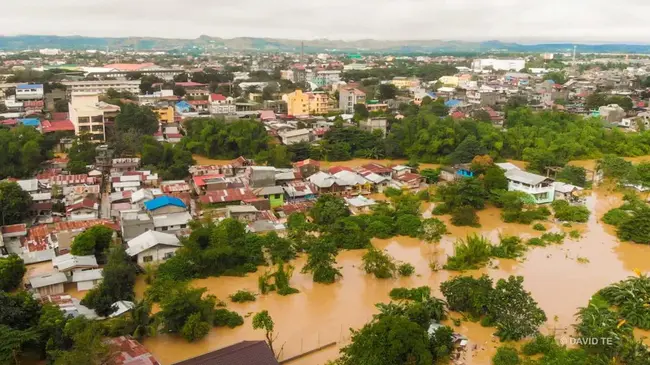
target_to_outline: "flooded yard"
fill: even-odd
[[[244,325],[233,329],[224,328],[212,329],[208,336],[196,343],[188,343],[178,337],[162,335],[145,340],[145,346],[164,364],[169,364],[244,340],[263,339],[263,332],[252,330],[250,314],[267,309],[275,321],[279,347],[283,345],[282,360],[330,343],[335,345],[291,362],[296,365],[321,364],[337,357],[339,348],[349,342],[349,328],[360,328],[377,312],[374,303],[389,302],[388,292],[395,287],[431,286],[435,296],[440,296],[439,284],[460,273],[432,269],[430,263],[437,263],[441,267],[452,252],[455,240],[471,233],[483,234],[496,242],[500,235],[519,235],[526,238],[541,235],[528,225],[510,224],[501,222],[499,209],[489,208],[479,212],[481,228],[454,227],[448,224],[450,232],[439,244],[427,244],[416,239],[401,237],[385,240],[373,239],[373,245],[385,250],[397,260],[411,263],[417,270],[413,277],[380,280],[364,273],[360,268],[361,258],[365,250],[343,251],[336,257],[343,276],[339,282],[329,285],[313,283],[310,275],[299,273],[306,261],[302,256],[292,263],[296,268],[291,283],[300,293],[284,297],[274,293],[258,297],[256,302],[230,303],[228,296],[241,288],[257,292],[257,278],[266,268],[246,277],[224,277],[193,280],[192,286],[208,288],[208,292],[227,302],[229,310],[234,310],[246,317]],[[487,274],[495,280],[518,274],[525,278],[524,285],[547,315],[548,321],[541,331],[547,333],[553,331],[570,333],[578,307],[586,305],[591,295],[601,288],[634,274],[632,270],[650,271],[650,247],[617,241],[612,228],[598,221],[606,211],[620,204],[621,195],[603,188],[591,193],[587,200],[587,205],[593,213],[587,224],[576,224],[570,228],[546,222],[546,227],[551,231],[581,230],[582,238],[575,240],[567,237],[564,244],[545,247],[531,247],[521,260],[493,260],[489,267],[465,273],[476,276]],[[476,344],[477,349],[468,351],[467,364],[487,364],[499,343],[491,336],[495,328],[482,328],[479,323],[463,322],[460,327],[451,327],[471,339],[470,349]],[[146,286],[139,277],[136,294],[141,297]],[[578,258],[585,258],[589,263],[579,263]]]

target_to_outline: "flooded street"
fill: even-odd
[[[380,280],[364,273],[359,267],[364,250],[342,251],[336,259],[344,277],[339,282],[329,285],[313,283],[310,276],[299,272],[305,263],[304,256],[292,262],[296,269],[290,284],[301,291],[297,294],[283,297],[274,293],[258,297],[256,302],[231,304],[227,296],[243,288],[257,292],[257,278],[266,268],[246,277],[225,277],[194,280],[191,284],[196,287],[206,287],[210,293],[227,302],[228,308],[245,316],[245,325],[232,329],[224,328],[212,329],[209,335],[195,343],[188,343],[177,337],[163,335],[145,340],[145,346],[164,364],[169,364],[244,340],[263,339],[263,332],[252,330],[250,314],[267,309],[275,321],[279,347],[284,346],[281,359],[286,359],[330,343],[337,344],[289,363],[298,365],[321,364],[338,356],[338,349],[349,341],[349,328],[360,328],[377,312],[374,303],[389,302],[388,292],[395,287],[431,286],[435,296],[440,296],[439,284],[458,274],[443,270],[433,271],[429,265],[436,262],[440,268],[453,251],[453,241],[470,233],[485,235],[496,242],[501,234],[521,236],[525,238],[542,235],[528,225],[506,224],[501,221],[499,209],[489,208],[479,212],[482,228],[471,228],[448,226],[450,233],[438,244],[427,244],[416,239],[401,237],[385,240],[372,240],[375,246],[385,250],[397,260],[411,263],[417,269],[413,277]],[[476,276],[487,274],[495,280],[518,274],[525,278],[524,284],[547,315],[548,321],[542,331],[548,333],[556,329],[558,333],[569,332],[578,308],[587,304],[590,296],[603,287],[632,275],[635,268],[650,272],[650,247],[641,245],[617,242],[612,228],[599,222],[600,217],[608,210],[620,204],[621,195],[599,187],[588,199],[587,204],[592,212],[589,222],[568,228],[548,222],[544,223],[549,231],[581,231],[582,237],[576,241],[567,237],[564,244],[545,247],[531,247],[521,260],[493,260],[489,267],[465,273]],[[468,353],[467,364],[488,364],[499,342],[493,342],[492,333],[495,328],[482,328],[479,323],[463,322],[460,327],[451,326],[457,331],[469,337],[472,345],[477,345],[478,349]],[[137,291],[140,298],[146,286],[139,277]],[[578,257],[588,259],[588,263],[578,263]]]

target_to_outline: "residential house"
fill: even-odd
[[[288,201],[293,203],[316,199],[316,193],[312,188],[310,184],[307,184],[301,181],[296,182],[288,183],[283,189],[286,195]],[[286,205],[282,207],[283,209]]]
[[[520,191],[530,194],[538,204],[553,202],[555,195],[555,189],[552,179],[542,176],[523,171],[518,169],[513,169],[506,172],[505,175],[508,181],[508,191]]]
[[[184,88],[186,92],[186,96],[197,97],[207,97],[211,94],[208,89],[208,85],[200,83],[189,81],[191,82],[176,82],[174,86],[180,86]]]
[[[124,175],[111,177],[111,187],[114,192],[118,192],[129,191],[133,192],[141,189],[143,176],[139,174],[135,175]]]
[[[138,210],[132,210],[130,211],[121,211],[119,216],[121,233],[123,239],[127,241],[138,236],[143,233],[149,231],[153,231],[155,227],[151,216]]]
[[[280,365],[275,356],[265,341],[243,341],[236,344],[192,358],[173,364],[176,365],[222,365]]]
[[[105,340],[105,344],[112,350],[112,358],[106,363],[109,365],[161,365],[158,361],[141,343],[129,336],[121,336]],[[128,303],[130,302],[120,301],[117,306],[119,308],[121,303]]]
[[[385,137],[387,133],[388,122],[386,118],[367,118],[369,119],[359,121],[359,128],[366,131],[371,132],[377,130],[381,131],[382,135]]]
[[[141,160],[140,158],[118,158],[116,159],[112,159],[112,163],[110,173],[120,173],[122,174],[126,172],[133,171],[137,170],[140,164]]]
[[[420,85],[420,80],[416,78],[398,77],[394,77],[391,82],[393,85],[399,89],[403,89],[418,88]]]
[[[161,106],[153,109],[153,110],[156,114],[158,118],[159,123],[164,124],[168,124],[175,123],[175,111],[173,106],[165,105],[167,106]]]
[[[102,278],[103,269],[92,269],[90,270],[77,271],[72,274],[71,282],[76,283],[77,287],[77,291],[84,291],[91,290],[97,286],[101,282]]]
[[[578,200],[578,196],[580,192],[584,190],[582,187],[575,186],[571,184],[559,182],[552,182],[555,190],[554,199],[557,200],[561,200],[574,201]]]
[[[146,210],[153,216],[180,213],[187,211],[187,207],[185,203],[180,199],[176,197],[168,196],[162,196],[146,202],[144,204]]]
[[[616,104],[612,104],[608,105],[599,107],[599,115],[609,123],[616,123],[616,124],[620,123],[625,116],[625,112],[622,107]]]
[[[257,218],[259,211],[255,206],[249,205],[230,205],[225,208],[227,213],[227,217],[235,219],[244,222],[254,222]]]
[[[349,198],[348,197],[344,198],[348,206],[353,213],[357,214],[364,213],[368,213],[371,209],[371,207],[377,204],[375,200],[360,195],[355,197]]]
[[[316,192],[320,194],[333,194],[337,195],[345,193],[348,187],[348,182],[337,178],[331,174],[321,171],[320,171],[308,177],[307,180],[316,188]]]
[[[300,161],[293,164],[293,167],[298,170],[300,174],[303,178],[307,178],[315,173],[320,171],[320,162],[312,159],[308,159],[306,160]]]
[[[242,202],[247,202],[251,200],[256,200],[257,196],[248,188],[231,188],[227,189],[224,189],[206,192],[205,195],[198,196],[201,204],[206,205],[222,206],[229,205],[238,204]]]
[[[68,280],[65,274],[61,272],[50,272],[48,273],[40,274],[29,278],[29,282],[32,289],[38,294],[42,297],[50,295],[55,295],[64,293],[64,285]]]
[[[397,175],[394,179],[403,187],[410,189],[419,189],[424,181],[424,179],[421,175],[408,172],[404,174]]]
[[[15,88],[15,100],[19,101],[30,100],[44,100],[44,88],[43,84],[18,84]]]
[[[366,94],[362,91],[358,89],[349,87],[344,87],[339,89],[339,108],[346,114],[350,114],[354,113],[354,106],[357,104],[366,104]]]
[[[73,204],[66,207],[66,214],[69,220],[75,221],[78,220],[88,220],[95,219],[99,218],[99,205],[96,199],[89,198],[84,198],[77,201]]]
[[[52,264],[55,269],[60,272],[64,273],[69,279],[74,272],[87,270],[88,269],[95,269],[99,267],[96,259],[94,255],[82,256],[76,256],[70,253],[59,256],[52,259]]]
[[[264,187],[275,186],[275,175],[276,171],[275,167],[269,166],[252,166],[248,168],[247,173],[249,177],[251,188],[257,188]]]
[[[170,213],[162,215],[154,215],[152,218],[155,231],[164,232],[176,232],[184,230],[187,228],[188,224],[192,219],[192,216],[186,211],[182,212],[176,213]]]
[[[284,203],[284,189],[280,186],[270,186],[266,187],[253,189],[253,193],[257,196],[268,200],[270,209],[276,208],[282,206]]]
[[[156,263],[164,261],[174,256],[174,254],[182,245],[177,237],[172,234],[154,231],[147,231],[127,241],[128,247],[126,251],[130,256],[135,258],[137,263],[141,265],[149,263]]]
[[[0,245],[0,253],[4,255],[11,254],[11,253],[20,254],[22,253],[22,245],[21,240],[27,236],[27,228],[26,224],[16,224],[12,225],[7,225],[0,227],[2,245]]]
[[[359,174],[372,184],[373,191],[379,192],[383,192],[386,188],[390,186],[391,178],[376,173],[368,170],[362,169],[358,171]]]
[[[211,114],[235,114],[236,110],[236,106],[233,97],[225,97],[224,95],[212,93],[209,97],[210,107],[209,105],[209,110]]]
[[[304,142],[310,142],[311,130],[304,128],[306,129],[289,130],[278,134],[281,139],[283,144],[288,145]]]
[[[372,192],[373,187],[373,183],[364,178],[364,177],[356,172],[346,169],[341,169],[340,171],[336,171],[336,169],[330,169],[330,173],[333,172],[332,176],[339,180],[344,182],[347,187],[348,193],[355,194],[368,194]]]
[[[365,164],[361,166],[361,169],[364,170],[369,171],[381,176],[389,178],[393,175],[392,174],[393,170],[389,167],[387,167],[381,164],[372,162],[372,163]]]

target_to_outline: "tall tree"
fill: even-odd
[[[18,288],[26,272],[26,268],[23,259],[14,253],[5,258],[0,258],[0,289],[8,292]]]
[[[159,127],[157,116],[150,107],[144,106],[138,106],[137,104],[127,103],[122,108],[116,119],[116,126],[118,130],[126,131],[130,129],[134,129],[145,135],[151,135],[157,131]]]
[[[267,310],[264,310],[255,314],[252,321],[252,325],[254,329],[261,329],[265,331],[265,337],[268,344],[271,350],[277,359],[281,355],[282,349],[278,352],[274,349],[274,343],[277,338],[277,334],[274,333],[274,322]]]
[[[0,223],[7,225],[20,223],[29,216],[29,213],[32,202],[32,198],[30,194],[24,191],[16,182],[0,181]]]

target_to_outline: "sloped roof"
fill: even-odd
[[[535,174],[520,170],[513,170],[506,171],[505,175],[508,179],[514,181],[531,185],[536,185],[548,179],[547,177]]]
[[[92,267],[94,268],[98,267],[96,259],[94,255],[82,256],[77,256],[70,254],[66,254],[64,255],[58,256],[52,259],[52,266],[60,271],[64,271],[76,268]]]
[[[32,287],[36,289],[53,285],[60,284],[67,282],[67,278],[64,273],[60,272],[51,272],[29,278],[30,283]]]
[[[93,270],[78,271],[73,273],[72,280],[72,282],[76,282],[91,281],[98,280],[102,279],[102,275],[103,269],[91,269]]]
[[[181,245],[180,241],[175,235],[156,231],[147,231],[132,239],[127,242],[128,246],[127,253],[132,256],[136,255],[144,251],[160,244],[163,245],[180,247]]]
[[[175,365],[277,365],[279,364],[266,342],[262,341],[242,341],[242,342],[193,358],[176,363]]]
[[[183,208],[188,208],[179,198],[168,196],[162,196],[149,201],[144,203],[146,209],[152,211],[161,208],[165,206],[171,205]]]

